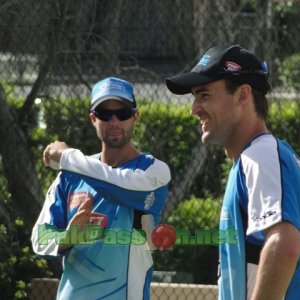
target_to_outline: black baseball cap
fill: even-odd
[[[253,88],[265,94],[271,89],[268,80],[269,74],[266,62],[261,62],[253,53],[238,45],[219,45],[208,50],[193,69],[189,73],[185,73],[166,78],[166,83],[167,87],[172,93],[180,95],[191,93],[191,88],[197,86],[206,84],[215,81],[223,79],[227,79],[234,82],[241,83],[247,83]]]

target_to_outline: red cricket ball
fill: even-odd
[[[174,245],[176,240],[176,232],[172,225],[166,224],[158,224],[153,230],[151,235],[152,241],[155,246],[156,247],[161,250],[165,250],[168,249]]]

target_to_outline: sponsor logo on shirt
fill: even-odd
[[[253,216],[252,219],[254,222],[259,222],[263,220],[265,220],[270,217],[277,214],[277,212],[273,210],[272,212],[271,210],[266,212],[263,215],[258,217],[259,216]]]
[[[107,215],[101,214],[102,213],[93,212],[91,213],[90,214],[90,221],[89,219],[90,224],[100,225],[102,228],[106,228],[107,227],[108,219]]]
[[[223,208],[221,212],[221,214],[220,219],[223,220],[229,220],[229,213],[227,209],[225,208]]]
[[[69,210],[79,207],[88,197],[93,197],[86,192],[74,192],[69,195],[68,206]]]

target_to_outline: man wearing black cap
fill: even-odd
[[[220,219],[220,230],[224,231],[234,229],[236,233],[236,245],[226,244],[220,245],[220,264],[219,299],[232,300],[249,299],[253,300],[300,299],[300,161],[298,156],[286,142],[277,139],[268,132],[266,124],[268,105],[266,94],[270,88],[268,81],[268,70],[265,62],[260,62],[254,54],[237,45],[215,46],[207,51],[196,66],[188,73],[166,78],[166,85],[171,92],[181,95],[191,93],[194,97],[191,114],[199,118],[202,131],[202,142],[223,145],[227,155],[233,162],[224,197]]]
[[[51,160],[56,160],[58,165],[61,154],[60,167],[61,171],[47,193],[45,203],[32,232],[32,243],[34,251],[39,255],[53,257],[62,256],[64,260],[64,268],[56,299],[68,300],[86,299],[135,300],[150,300],[150,286],[153,268],[151,253],[151,233],[160,218],[167,192],[167,186],[170,179],[170,168],[163,162],[135,148],[131,140],[134,127],[138,120],[138,113],[133,92],[133,86],[128,82],[119,78],[109,77],[98,82],[92,89],[90,118],[102,146],[102,152],[92,157],[86,157],[79,150],[68,148],[65,143],[57,142],[48,145],[44,153],[44,161],[46,165],[52,164]]]

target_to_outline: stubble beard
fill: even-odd
[[[217,145],[223,145],[223,138],[222,134],[219,136],[210,132],[204,132],[203,134],[202,132],[201,139],[202,143],[206,144]]]
[[[120,130],[122,131],[121,138],[109,138],[107,134],[106,134],[101,138],[102,142],[106,144],[109,147],[115,149],[122,148],[122,147],[130,142],[132,135],[132,131],[130,131]]]

